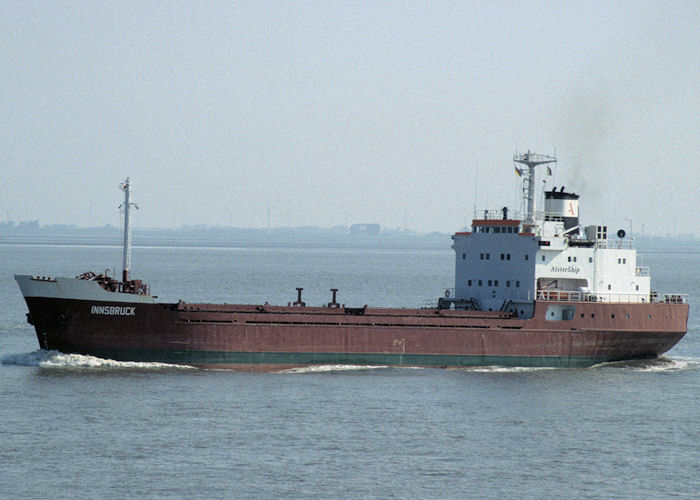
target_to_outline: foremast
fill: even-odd
[[[138,204],[131,202],[131,190],[132,186],[129,176],[119,187],[124,193],[124,202],[120,207],[124,214],[124,225],[123,248],[123,265],[122,280],[124,283],[129,282],[131,254],[131,238],[130,215],[131,208],[132,206],[138,209]]]

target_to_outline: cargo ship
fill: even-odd
[[[300,288],[295,303],[286,305],[159,302],[145,283],[130,276],[131,243],[130,218],[132,185],[128,178],[120,186],[124,193],[123,269],[121,279],[88,271],[74,278],[15,275],[29,310],[27,320],[34,326],[40,348],[125,361],[157,362],[242,370],[273,371],[304,366],[331,364],[436,367],[511,366],[536,367],[585,367],[604,362],[657,357],[674,346],[687,333],[688,295],[653,292],[648,268],[638,266],[636,250],[622,229],[612,238],[605,225],[582,226],[579,222],[579,196],[562,188],[543,189],[544,208],[536,209],[536,175],[549,176],[556,157],[527,152],[513,156],[515,170],[522,183],[522,205],[514,218],[508,209],[477,211],[469,229],[452,235],[455,258],[455,283],[441,296],[417,308],[347,307],[336,302],[336,288],[329,303],[318,307],[305,305]]]

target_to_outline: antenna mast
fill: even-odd
[[[124,229],[123,252],[123,268],[122,281],[125,282],[129,281],[129,276],[131,256],[131,239],[130,216],[130,210],[133,205],[138,210],[138,205],[130,201],[131,193],[131,183],[129,178],[127,177],[126,181],[118,186],[124,193],[124,203],[119,207],[124,213]]]
[[[527,166],[527,169],[516,169],[522,177],[523,187],[523,201],[526,205],[525,209],[525,217],[523,225],[534,225],[535,203],[535,167],[545,164],[558,162],[556,157],[531,153],[528,149],[528,152],[523,154],[514,154],[513,161]]]

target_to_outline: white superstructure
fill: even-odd
[[[622,230],[610,239],[606,225],[581,227],[579,221],[578,195],[556,188],[545,192],[544,211],[536,211],[534,203],[535,166],[555,162],[555,158],[536,155],[529,153],[515,156],[514,161],[529,165],[527,174],[516,167],[516,171],[523,177],[524,220],[508,218],[508,210],[479,212],[472,222],[471,231],[456,233],[453,237],[456,256],[454,296],[449,299],[458,308],[464,307],[485,310],[517,310],[519,315],[527,317],[532,314],[534,300],[550,300],[642,303],[656,300],[650,289],[650,280],[648,269],[638,266],[636,251]]]

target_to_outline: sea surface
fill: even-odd
[[[585,369],[511,369],[496,367],[458,370],[331,366],[269,374],[243,373],[143,363],[124,363],[39,350],[33,330],[25,321],[26,308],[12,274],[74,276],[85,271],[120,267],[121,252],[118,246],[0,244],[0,497],[11,498],[587,498],[698,498],[700,487],[700,245],[656,244],[641,249],[643,265],[651,267],[654,290],[690,294],[691,308],[688,335],[662,359],[605,364]],[[349,306],[417,306],[453,287],[454,259],[448,236],[442,248],[290,248],[134,247],[132,275],[145,280],[162,300],[285,304],[296,299],[296,287],[304,287],[303,298],[310,306],[330,302],[330,288],[339,288],[338,301]]]

